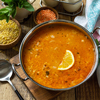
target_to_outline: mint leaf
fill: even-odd
[[[11,8],[7,6],[7,7],[0,9],[0,20],[6,19],[7,23],[9,20],[10,16],[12,12],[12,8]]]
[[[0,15],[0,20],[6,19],[6,15]]]
[[[11,17],[6,14],[2,14],[4,15],[0,15],[0,20],[6,19],[6,22],[8,22],[10,18]]]
[[[19,2],[18,5],[19,8],[23,8],[23,4],[22,6]]]
[[[16,7],[14,7],[10,13],[10,15],[12,15],[13,19],[15,17],[16,13]]]
[[[28,2],[24,2],[23,4],[23,8],[27,9],[29,11],[34,11],[34,10],[33,6],[29,3]]]
[[[4,8],[0,9],[0,14],[4,14],[10,12],[12,9],[9,7]]]
[[[10,17],[10,16],[6,16],[6,21],[8,24]]]
[[[0,0],[6,3],[13,2],[13,0]]]
[[[22,8],[23,7],[23,3],[27,1],[25,0],[26,1],[22,0],[19,0],[18,5],[19,8]]]
[[[0,9],[0,20],[5,19],[6,19],[7,23],[9,20],[10,16],[12,16],[14,18],[16,14],[17,10],[16,12],[16,7],[28,9],[26,10],[30,11],[34,11],[34,10],[33,6],[29,3],[28,4],[27,0],[0,0],[2,1],[6,4],[8,5],[4,8]]]

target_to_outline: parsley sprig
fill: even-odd
[[[23,8],[27,9],[29,11],[34,11],[34,9],[32,5],[28,2],[26,1],[28,0],[2,0],[7,6],[4,8],[0,9],[0,20],[6,19],[7,23],[9,20],[10,16],[12,16],[14,18],[16,14],[16,7],[19,7],[20,9]]]

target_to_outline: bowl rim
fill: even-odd
[[[90,35],[90,32],[82,26],[74,22],[68,20],[58,19],[59,20],[54,20],[45,22],[37,25],[30,30],[23,39],[20,46],[19,51],[19,59],[21,67],[27,77],[34,83],[43,88],[48,90],[59,91],[63,91],[72,89],[76,87],[77,87],[85,82],[92,76],[95,71],[97,67],[98,63],[99,59],[98,61],[99,55],[98,56],[99,52],[98,54],[98,48],[95,40],[92,35],[91,33]],[[50,88],[42,85],[37,82],[30,77],[25,70],[23,66],[22,59],[22,55],[23,47],[25,43],[28,38],[28,35],[29,37],[36,28],[37,30],[37,28],[42,26],[43,25],[50,23],[56,23],[54,22],[59,22],[70,23],[77,26],[86,32],[92,40],[93,42],[93,44],[95,48],[95,54],[96,52],[95,57],[96,55],[94,66],[91,70],[87,77],[81,82],[78,84],[74,86],[67,88],[60,88],[62,89],[54,88]]]
[[[22,31],[20,23],[15,19],[11,17],[10,16],[10,20],[14,21],[17,25],[19,29],[19,34],[17,38],[15,40],[8,44],[0,44],[0,49],[6,49],[7,46],[8,49],[17,44],[20,39],[21,35],[21,29]]]
[[[82,0],[79,0],[73,3],[67,2],[63,0],[61,1],[59,1],[59,2],[67,4],[74,5],[80,2],[82,2]]]
[[[36,25],[38,25],[37,20],[36,22],[36,17],[38,13],[42,10],[49,9],[55,13],[56,15],[56,19],[59,19],[59,15],[56,9],[53,8],[48,6],[44,6],[46,7],[41,7],[37,9],[34,13],[34,15],[33,19]],[[46,20],[46,22],[47,22],[47,21]]]

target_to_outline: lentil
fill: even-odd
[[[39,24],[45,22],[45,21],[54,20],[56,19],[56,14],[52,11],[48,9],[44,9],[46,10],[42,10],[37,14],[36,18],[36,22]]]
[[[18,26],[13,20],[9,20],[8,24],[5,19],[4,20],[0,20],[0,44],[8,44],[12,42],[17,38],[19,34],[19,30]]]

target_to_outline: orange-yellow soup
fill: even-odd
[[[91,41],[90,40],[83,32],[76,28],[69,25],[59,24],[56,24],[52,25],[48,25],[41,28],[34,33],[36,33],[29,41],[25,46],[23,52],[23,56],[22,54],[23,60],[24,68],[28,75],[34,80],[40,84],[47,87],[52,88],[60,89],[61,88],[66,88],[74,86],[78,84],[84,80],[87,76],[91,70],[94,63],[95,58],[94,49]],[[59,65],[63,59],[66,50],[70,50],[73,54],[75,59],[75,63],[74,64],[70,69],[61,71],[57,69]]]

